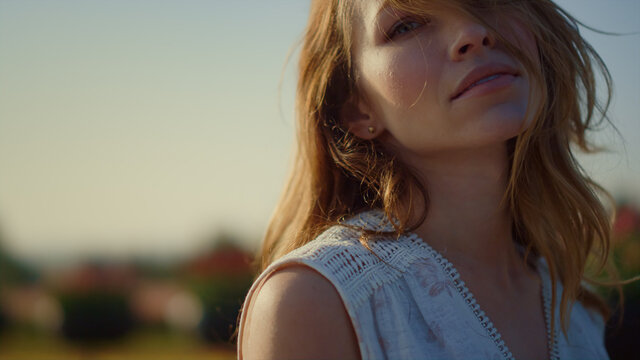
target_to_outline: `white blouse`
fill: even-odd
[[[362,359],[514,359],[498,331],[476,301],[453,265],[415,234],[396,236],[368,242],[375,255],[358,242],[360,232],[352,228],[338,225],[329,229],[308,244],[291,252],[273,263],[257,278],[250,290],[243,306],[238,339],[242,338],[246,309],[260,283],[274,271],[286,264],[303,264],[312,268],[328,279],[336,288],[350,317],[359,345]],[[571,309],[567,337],[562,334],[558,304],[554,307],[556,323],[553,338],[550,333],[551,308],[551,283],[546,263],[541,258],[536,267],[541,278],[544,309],[547,327],[550,359],[609,359],[604,346],[604,322],[601,316],[576,302]],[[355,216],[343,223],[370,230],[393,231],[382,210],[372,210]],[[563,287],[558,284],[558,299]]]

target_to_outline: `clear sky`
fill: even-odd
[[[27,0],[0,0],[0,226],[5,234],[5,245],[21,256],[38,261],[99,254],[111,256],[138,254],[163,256],[188,253],[199,247],[207,236],[223,230],[239,233],[256,246],[280,193],[290,159],[294,130],[292,113],[295,59],[285,67],[287,55],[300,37],[308,12],[308,0],[235,1],[191,0],[74,0],[39,1]],[[617,88],[611,116],[626,141],[626,146],[610,129],[596,138],[613,153],[583,160],[588,170],[615,194],[640,199],[640,35],[606,36],[582,30],[610,67]],[[640,32],[640,0],[563,0],[557,2],[587,24],[608,31],[625,33]],[[279,98],[279,82],[282,77],[282,90]]]

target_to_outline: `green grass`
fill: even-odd
[[[171,360],[175,359],[194,360],[219,360],[236,359],[235,346],[225,344],[213,346],[205,344],[194,335],[182,334],[159,329],[149,329],[136,331],[124,339],[116,342],[97,344],[90,346],[82,346],[69,342],[58,336],[47,335],[40,332],[24,328],[26,329],[11,329],[0,336],[0,359],[23,360],[114,360],[118,359],[149,360]]]

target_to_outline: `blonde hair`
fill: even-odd
[[[553,283],[552,304],[558,303],[555,283],[562,282],[564,289],[560,300],[563,329],[568,319],[569,305],[578,300],[608,316],[607,306],[601,299],[582,286],[588,260],[594,260],[598,273],[605,267],[609,251],[611,220],[597,193],[608,195],[605,190],[586,175],[573,155],[572,144],[587,152],[598,150],[587,141],[586,134],[605,120],[611,94],[611,78],[607,68],[597,53],[580,35],[577,20],[549,0],[514,1],[510,0],[446,1],[440,5],[454,8],[484,24],[529,71],[541,86],[541,104],[531,125],[507,145],[511,163],[505,198],[513,217],[514,237],[526,247],[527,255],[542,256],[547,261]],[[392,155],[382,150],[382,143],[358,139],[341,126],[339,113],[346,101],[358,95],[351,54],[354,1],[336,0],[314,0],[300,55],[297,100],[297,152],[291,174],[268,227],[259,259],[262,269],[279,257],[309,242],[341,219],[369,208],[382,208],[389,218],[399,219],[394,225],[398,235],[416,228],[426,217],[426,213],[416,217],[400,210],[400,198],[419,196],[428,204],[427,191],[414,172]],[[482,16],[487,10],[508,12],[527,24],[538,45],[541,66],[537,66],[514,44],[509,43]],[[427,10],[423,0],[388,0],[395,9],[421,14]],[[596,95],[596,71],[601,72],[606,90],[603,102]],[[410,217],[419,219],[409,223]]]

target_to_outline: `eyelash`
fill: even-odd
[[[400,36],[406,34],[406,33],[417,29],[429,23],[427,19],[418,20],[414,18],[403,18],[393,25],[390,29],[386,34],[387,40],[393,40],[396,36]],[[400,32],[403,27],[410,27],[406,31]],[[410,26],[415,23],[417,25]]]

